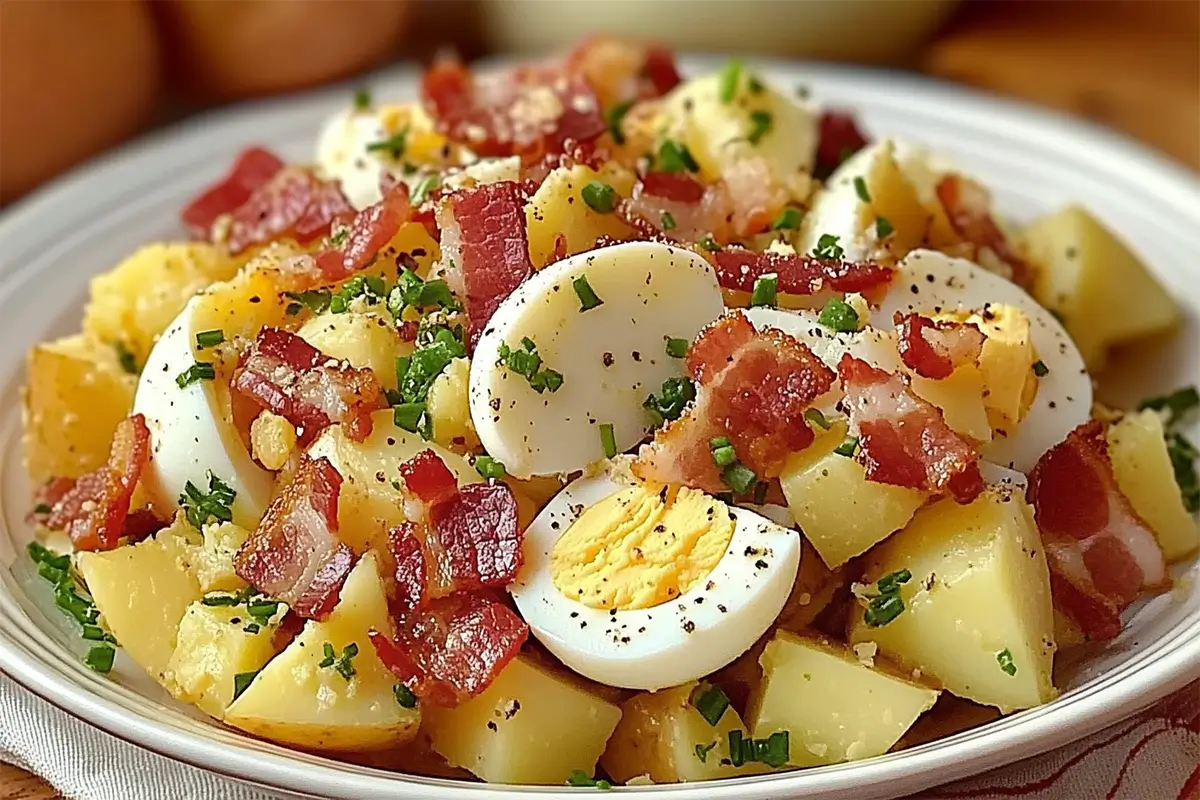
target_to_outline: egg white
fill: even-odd
[[[144,414],[150,433],[152,456],[141,480],[156,509],[175,509],[188,481],[204,492],[208,490],[208,470],[234,489],[236,496],[232,509],[234,523],[247,528],[255,527],[270,500],[274,482],[273,475],[254,462],[234,428],[224,417],[218,391],[228,391],[211,381],[196,381],[181,389],[175,379],[198,359],[205,360],[212,356],[195,350],[193,315],[204,296],[193,297],[152,348],[140,377],[132,412]]]
[[[628,450],[643,438],[650,420],[642,405],[649,394],[659,392],[665,379],[684,375],[683,360],[666,354],[666,338],[684,338],[690,343],[702,328],[720,315],[724,305],[713,268],[702,258],[687,250],[653,242],[630,242],[579,254],[557,262],[531,277],[500,304],[476,346],[470,370],[469,401],[473,425],[489,455],[502,461],[510,475],[525,477],[578,470],[604,456],[599,426],[613,424],[617,452]],[[502,365],[498,350],[502,343],[516,350],[526,336],[535,343],[544,368],[561,372],[564,381],[556,392],[535,393],[526,379]],[[604,305],[583,312],[572,281],[583,275]]]
[[[794,584],[800,560],[800,535],[750,510],[730,506],[736,526],[726,552],[711,573],[689,591],[661,605],[639,610],[605,610],[588,607],[562,594],[554,585],[550,557],[555,544],[586,508],[627,487],[604,476],[579,479],[556,495],[525,532],[525,564],[510,590],[521,614],[534,634],[558,659],[578,674],[611,686],[652,691],[685,683],[715,672],[749,649],[779,615]]]

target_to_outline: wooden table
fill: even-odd
[[[1010,0],[970,0],[917,61],[922,69],[931,74],[1066,110],[1126,132],[1194,168],[1200,168],[1200,3],[1183,0],[1132,0],[1086,3],[1073,1],[1014,2]],[[0,763],[0,800],[47,800],[58,796],[51,787],[25,772]]]

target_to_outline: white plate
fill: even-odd
[[[107,269],[147,240],[180,237],[176,214],[188,197],[226,171],[236,153],[250,143],[266,143],[290,159],[309,159],[320,120],[350,99],[348,88],[228,110],[161,132],[75,172],[8,211],[0,224],[0,431],[4,452],[0,476],[0,669],[49,701],[108,732],[170,757],[262,785],[298,792],[345,798],[578,798],[580,790],[489,786],[398,775],[302,754],[236,734],[171,700],[122,656],[110,679],[91,672],[78,661],[84,644],[53,606],[48,588],[34,577],[22,550],[31,533],[22,521],[30,496],[19,458],[19,401],[24,352],[30,344],[77,330],[88,276]],[[784,85],[807,83],[819,100],[858,109],[873,134],[886,133],[925,142],[957,159],[991,186],[1002,210],[1019,220],[1073,202],[1083,203],[1131,243],[1189,310],[1186,329],[1169,344],[1128,360],[1139,381],[1124,399],[1200,381],[1197,317],[1200,312],[1200,188],[1194,175],[1126,140],[1044,112],[895,74],[776,63],[766,73]],[[1084,664],[1057,701],[937,742],[871,760],[759,778],[638,790],[660,796],[709,800],[854,797],[858,800],[892,798],[1034,755],[1097,731],[1200,677],[1200,567],[1195,560],[1176,569],[1177,588],[1134,609],[1126,632],[1101,655]],[[410,98],[416,87],[407,69],[377,80],[377,97]]]

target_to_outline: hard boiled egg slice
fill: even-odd
[[[522,284],[499,306],[477,344],[471,364],[469,398],[471,418],[486,452],[503,462],[509,474],[522,478],[578,470],[605,455],[601,426],[612,425],[617,452],[625,451],[642,439],[650,420],[642,404],[650,393],[660,393],[664,380],[684,375],[682,360],[667,354],[667,339],[678,338],[691,342],[700,330],[723,312],[722,297],[713,269],[704,259],[689,251],[659,243],[630,242],[579,254],[546,267]],[[527,351],[532,344],[543,369],[562,374],[560,387],[536,392],[528,379],[512,369],[501,355],[502,350]]]
[[[206,295],[194,296],[155,344],[141,373],[132,412],[146,415],[153,455],[141,480],[156,508],[175,509],[188,481],[206,494],[209,487],[209,471],[237,493],[232,509],[234,523],[245,528],[255,528],[271,497],[274,476],[257,465],[251,458],[228,417],[228,387],[219,381],[199,380],[180,388],[176,379],[198,361],[212,362],[212,353],[197,349],[195,317]]]
[[[800,535],[748,509],[727,506],[714,498],[691,489],[622,485],[605,476],[579,479],[554,497],[525,533],[525,565],[510,590],[533,634],[562,662],[581,675],[611,686],[652,691],[682,684],[714,672],[748,650],[779,615],[795,581],[800,559]]]
[[[918,250],[911,253],[900,262],[891,287],[872,317],[874,324],[883,327],[891,326],[894,313],[918,312],[930,316],[985,310],[987,306],[1010,306],[1020,310],[1029,320],[1029,334],[1036,356],[1047,369],[1038,379],[1036,395],[1025,417],[1009,436],[997,436],[981,450],[985,459],[1027,473],[1044,452],[1065,438],[1070,431],[1090,417],[1093,396],[1091,380],[1078,349],[1060,322],[1017,285],[966,260],[949,257],[936,251]]]

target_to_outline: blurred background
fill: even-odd
[[[297,90],[348,77],[396,60],[429,58],[437,47],[450,44],[467,57],[552,51],[596,30],[657,39],[684,50],[756,53],[882,65],[916,71],[1065,110],[1129,133],[1194,169],[1200,166],[1200,2],[1193,0],[474,0],[0,0],[0,202],[11,201],[58,173],[149,128],[222,103]]]

